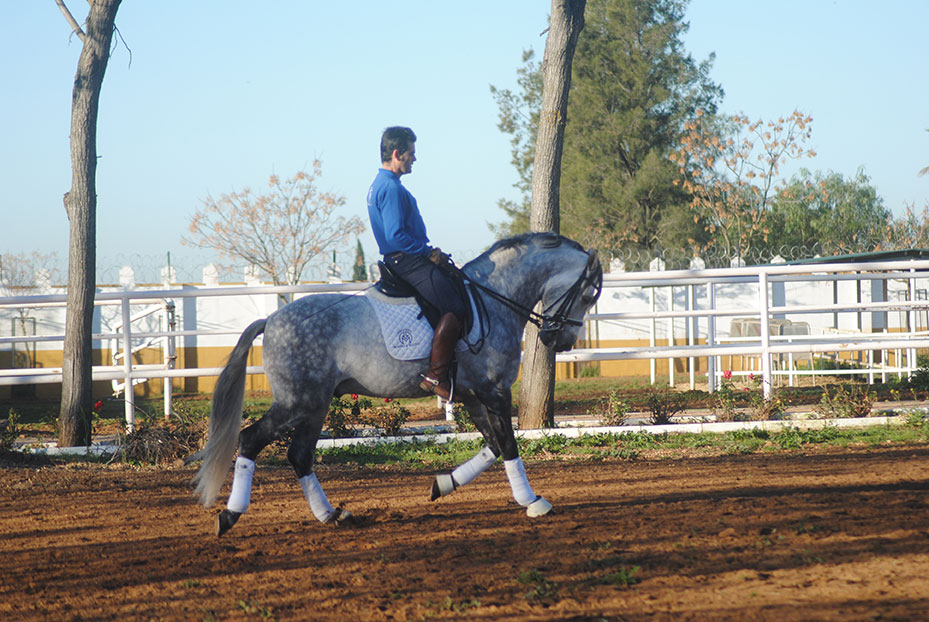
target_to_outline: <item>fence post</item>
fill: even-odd
[[[707,317],[707,346],[716,346],[716,299],[715,282],[710,281],[707,283],[708,301],[709,309],[714,312]],[[707,359],[707,374],[708,393],[714,394],[716,386],[716,373],[718,357],[710,355]]]
[[[656,319],[652,316],[649,322],[649,345],[653,350],[656,346]],[[654,385],[656,381],[656,359],[653,358],[649,360],[650,370],[650,385]],[[655,287],[650,287],[649,289],[650,309],[653,315],[656,312],[656,302]]]
[[[916,286],[915,269],[909,268],[910,275],[908,279],[908,291],[910,306],[908,314],[909,333],[912,335],[918,331],[918,326],[917,311],[915,306],[916,300]],[[918,367],[917,360],[917,352],[915,348],[907,348],[907,379],[912,378],[913,371]]]
[[[173,335],[165,336],[164,363],[166,370],[173,370],[176,365],[176,339]],[[173,388],[171,377],[165,377],[163,381],[164,414],[165,420],[170,419],[172,411]],[[165,310],[167,329],[168,332],[173,333],[176,329],[176,310],[174,300],[168,300],[165,305]]]
[[[763,395],[765,399],[770,398],[772,391],[772,384],[770,342],[769,304],[768,285],[768,272],[762,268],[759,273],[759,302],[761,349],[762,381]]]
[[[126,292],[121,299],[122,321],[123,362],[124,378],[124,401],[126,428],[128,432],[133,432],[135,427],[134,416],[134,388],[132,380],[132,358],[131,335],[131,321],[129,292]]]

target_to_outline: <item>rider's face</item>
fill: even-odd
[[[408,149],[401,154],[397,149],[394,156],[397,169],[395,172],[399,175],[408,174],[412,171],[413,164],[416,160],[415,149],[415,143],[410,143]]]

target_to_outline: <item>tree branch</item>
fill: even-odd
[[[83,43],[86,34],[85,33],[64,3],[64,0],[55,0],[59,8],[71,27],[74,35],[75,33]]]

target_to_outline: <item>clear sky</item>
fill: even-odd
[[[153,257],[194,253],[178,241],[204,197],[249,187],[260,190],[272,172],[284,177],[323,160],[322,189],[347,197],[346,215],[366,216],[365,193],[379,165],[378,140],[384,126],[411,125],[418,135],[416,168],[404,181],[418,199],[433,243],[453,252],[458,261],[469,259],[494,241],[486,223],[503,219],[496,200],[516,197],[508,138],[496,129],[497,111],[488,86],[513,87],[522,50],[533,46],[541,57],[550,4],[544,0],[477,0],[467,3],[412,0],[405,3],[206,0],[124,0],[116,20],[122,39],[109,62],[102,95],[98,131],[98,256],[101,264],[137,254]],[[812,143],[819,155],[804,166],[851,176],[862,166],[891,210],[899,214],[904,204],[929,202],[929,177],[916,176],[929,162],[928,2],[921,0],[856,1],[846,0],[693,0],[688,10],[687,50],[699,61],[716,52],[712,76],[727,92],[721,110],[767,120],[799,109],[814,118]],[[71,91],[80,47],[53,0],[0,3],[0,21],[8,26],[0,42],[6,88],[0,99],[0,213],[3,217],[2,251],[67,252],[68,229],[61,196],[70,188],[69,132]],[[88,10],[83,0],[69,0],[79,22]],[[377,251],[368,231],[361,238],[370,261]]]

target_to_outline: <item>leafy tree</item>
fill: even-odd
[[[567,133],[564,179],[564,233],[602,247],[629,246],[645,249],[673,248],[703,233],[680,214],[687,210],[687,196],[671,183],[675,171],[666,156],[678,142],[685,121],[693,118],[698,109],[715,110],[723,90],[708,78],[714,56],[698,64],[685,50],[681,39],[689,26],[683,21],[687,2],[680,0],[643,0],[635,1],[599,0],[590,4],[587,27],[578,44],[572,111]],[[688,225],[684,232],[678,229],[682,223]]]
[[[698,109],[715,110],[723,90],[708,78],[713,56],[699,64],[684,50],[681,38],[688,26],[683,22],[686,0],[590,0],[585,17],[586,25],[578,41],[572,76],[571,113],[566,126],[561,189],[561,227],[564,234],[601,248],[623,245],[652,249],[677,247],[703,235],[703,228],[692,222],[687,211],[688,198],[682,188],[671,185],[675,169],[667,160],[667,155],[677,143],[686,120],[694,117]],[[519,93],[493,89],[500,113],[498,128],[512,136],[513,161],[521,177],[516,187],[524,191],[533,145],[531,128],[537,124],[538,65],[527,52],[519,72]],[[523,228],[528,203],[502,202],[509,220],[495,229],[500,234]]]
[[[353,281],[367,281],[368,277],[364,253],[364,251],[359,238],[357,242],[355,263],[353,269]]]
[[[498,200],[498,206],[506,213],[508,220],[498,225],[491,225],[491,229],[501,238],[529,230],[529,217],[532,182],[532,170],[542,93],[542,80],[541,63],[535,60],[534,50],[524,50],[522,59],[523,65],[517,69],[517,82],[519,86],[519,93],[514,93],[508,89],[499,89],[491,84],[490,89],[499,109],[498,130],[511,136],[511,162],[518,173],[518,180],[514,186],[523,194],[519,202],[503,199]]]
[[[891,214],[863,169],[859,169],[853,179],[845,179],[841,174],[814,172],[803,169],[782,188],[774,198],[770,214],[768,244],[772,252],[786,257],[795,253],[794,249],[806,249],[808,254],[833,255],[873,251],[881,242]]]
[[[64,196],[64,203],[69,222],[69,264],[62,379],[62,393],[58,423],[58,446],[90,445],[91,439],[92,393],[92,323],[95,292],[96,166],[97,160],[96,133],[100,94],[109,57],[116,16],[121,0],[91,0],[84,30],[76,21],[62,0],[55,1],[82,45],[72,95],[70,146],[72,169],[71,189]]]
[[[770,231],[768,217],[775,194],[787,184],[780,174],[780,166],[787,159],[815,156],[815,152],[803,145],[811,136],[812,118],[796,111],[775,121],[751,120],[743,115],[718,117],[698,111],[696,119],[685,123],[686,134],[670,159],[677,165],[682,176],[681,186],[690,194],[695,221],[702,221],[709,236],[706,246],[721,246],[727,257],[743,257],[767,244]]]
[[[225,258],[244,261],[266,272],[277,286],[298,284],[305,268],[312,259],[336,245],[345,243],[350,237],[364,231],[365,226],[358,217],[347,218],[335,215],[335,211],[347,202],[343,196],[317,191],[316,183],[321,174],[321,164],[318,160],[313,163],[313,172],[300,171],[291,178],[283,181],[276,175],[270,175],[267,194],[256,195],[249,189],[222,195],[217,199],[209,196],[203,201],[203,207],[192,216],[189,231],[192,237],[182,239],[183,244],[215,249]]]

